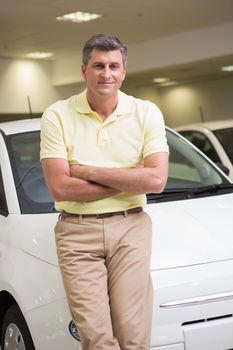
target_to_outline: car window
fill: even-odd
[[[225,129],[221,129],[213,131],[215,135],[219,141],[222,145],[226,153],[230,159],[230,160],[233,165],[233,128],[227,128]]]
[[[9,214],[8,213],[7,203],[6,200],[4,188],[1,169],[0,167],[0,214],[5,215]]]
[[[22,213],[36,213],[52,211],[54,206],[53,201],[47,189],[44,179],[39,157],[40,141],[40,134],[38,130],[34,132],[22,133],[8,136],[7,145],[12,167],[15,184],[20,206]]]
[[[195,131],[180,131],[180,135],[181,134],[185,137],[197,147],[213,161],[216,163],[218,162],[221,163],[221,161],[214,147],[208,137],[201,132]]]
[[[192,146],[188,144],[180,137],[179,137],[172,132],[168,130],[167,135],[170,153],[169,166],[169,175],[167,184],[166,188],[194,188],[205,186],[221,184],[224,181],[222,177],[211,164],[204,159],[199,153],[195,151]]]

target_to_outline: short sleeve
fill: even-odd
[[[41,142],[40,155],[40,159],[49,158],[60,158],[67,159],[67,150],[64,141],[64,137],[63,128],[60,120],[55,111],[47,109],[42,116],[41,121]]]
[[[151,154],[161,152],[169,152],[166,135],[165,125],[163,116],[161,112],[157,106],[150,102],[147,107],[145,115],[144,136],[143,158],[144,158]]]

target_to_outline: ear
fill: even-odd
[[[81,70],[83,79],[86,80],[86,66],[83,64],[82,63]]]
[[[126,68],[124,68],[123,75],[123,82],[125,80],[126,72]]]

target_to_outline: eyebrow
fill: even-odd
[[[97,62],[93,62],[92,65],[92,66],[98,64],[99,64],[103,65],[108,64],[102,61],[95,61]],[[120,65],[120,63],[118,62],[110,62],[110,65]]]

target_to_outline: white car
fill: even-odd
[[[175,129],[186,138],[195,145],[213,161],[219,165],[222,164],[226,166],[229,170],[229,176],[233,181],[233,119],[228,119],[230,120],[215,121],[191,124],[180,126]]]
[[[172,130],[168,129],[167,136],[170,147],[170,163],[168,183],[163,193],[158,195],[148,195],[148,204],[145,209],[152,217],[154,228],[151,268],[154,290],[153,321],[152,325],[151,350],[222,350],[233,349],[233,226],[232,222],[233,206],[233,185],[226,175],[191,144]],[[58,215],[54,210],[53,203],[45,185],[39,160],[40,119],[18,121],[0,124],[0,329],[2,350],[66,350],[81,349],[77,328],[72,321],[64,291],[57,260],[53,229]]]

